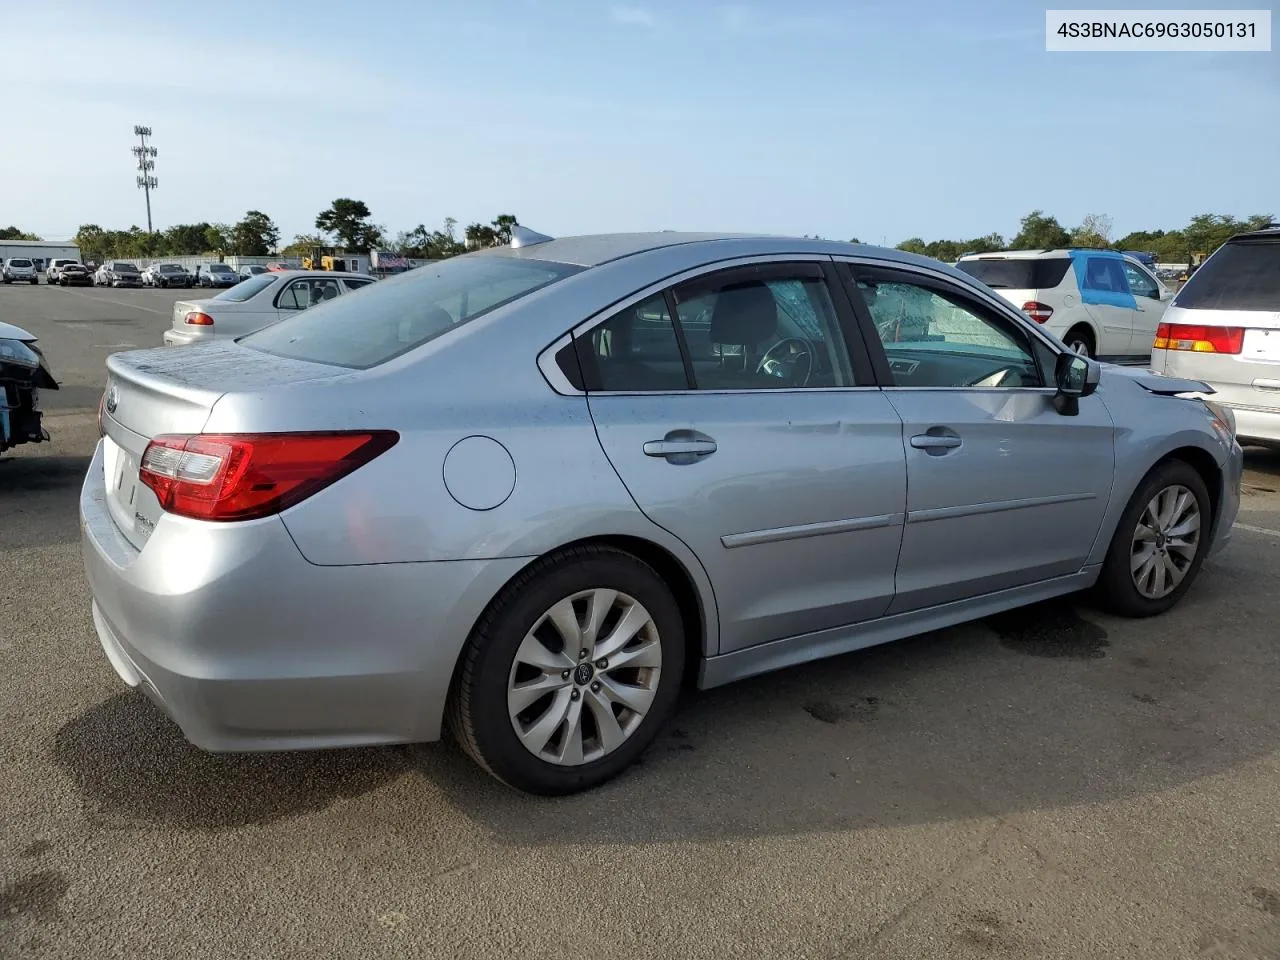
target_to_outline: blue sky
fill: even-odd
[[[234,221],[252,207],[271,214],[288,238],[311,227],[316,213],[338,195],[363,199],[391,233],[453,216],[462,224],[509,212],[540,231],[556,234],[655,229],[716,229],[803,234],[878,242],[1015,233],[1020,216],[1039,206],[1071,227],[1091,212],[1111,215],[1117,235],[1144,227],[1177,227],[1198,212],[1280,213],[1280,52],[1239,54],[1046,53],[1043,5],[1013,0],[845,3],[793,0],[594,3],[575,0],[265,4],[224,0],[211,4],[60,2],[6,5],[0,28],[0,86],[9,105],[27,100],[31,110],[6,113],[0,124],[0,222],[61,239],[86,221],[120,229],[146,221],[129,151],[135,122],[153,126],[160,187],[153,197],[154,222]]]

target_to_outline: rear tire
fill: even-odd
[[[477,624],[461,657],[447,712],[448,725],[465,752],[493,776],[519,790],[542,795],[563,795],[595,787],[615,777],[639,757],[671,714],[681,686],[685,643],[682,618],[674,596],[654,569],[632,555],[610,547],[588,546],[565,550],[536,561],[503,589]]]
[[[1082,325],[1071,328],[1062,340],[1071,351],[1090,358],[1096,357],[1096,344],[1092,332],[1086,327]]]
[[[1212,503],[1206,486],[1198,471],[1182,460],[1166,460],[1152,469],[1139,485],[1121,517],[1111,543],[1095,591],[1104,608],[1118,615],[1137,618],[1161,614],[1173,607],[1193,585],[1209,548],[1212,529]]]

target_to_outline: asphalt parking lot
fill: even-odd
[[[216,756],[189,747],[172,724],[118,681],[95,639],[79,557],[76,498],[93,446],[105,355],[115,350],[158,345],[173,302],[191,291],[68,289],[0,287],[0,318],[35,332],[65,389],[43,395],[52,443],[16,449],[0,464],[0,957],[98,958],[657,957],[958,958],[981,957],[1280,958],[1280,646],[1280,454],[1250,451],[1244,501],[1233,544],[1207,566],[1184,604],[1162,619],[1123,622],[1072,602],[1054,603],[687,697],[671,727],[634,770],[592,794],[549,801],[516,795],[482,775],[449,744],[290,755]]]

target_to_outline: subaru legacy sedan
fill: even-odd
[[[148,694],[194,744],[212,751],[277,750],[438,740],[445,725],[482,768],[521,791],[562,794],[600,785],[632,763],[670,717],[684,678],[706,688],[1087,589],[1122,616],[1162,615],[1188,594],[1204,561],[1228,542],[1239,503],[1242,456],[1229,410],[1214,404],[1204,383],[1106,365],[1077,354],[979,281],[938,261],[890,250],[811,239],[668,233],[551,239],[518,226],[509,245],[432,263],[241,337],[186,351],[160,348],[110,356],[98,444],[80,494],[83,552],[99,641],[123,682]]]

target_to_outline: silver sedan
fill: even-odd
[[[1088,589],[1123,616],[1161,615],[1188,593],[1204,560],[1227,543],[1238,507],[1242,457],[1228,409],[1185,395],[1206,385],[1078,357],[980,282],[936,261],[889,250],[816,240],[668,233],[551,239],[516,227],[512,245],[437,262],[313,308],[234,342],[116,354],[109,359],[99,441],[80,494],[84,557],[98,638],[122,680],[152,697],[194,743],[211,751],[271,750],[436,740],[446,723],[478,764],[511,786],[536,793],[566,793],[602,783],[632,763],[670,715],[685,676],[704,688]]]

